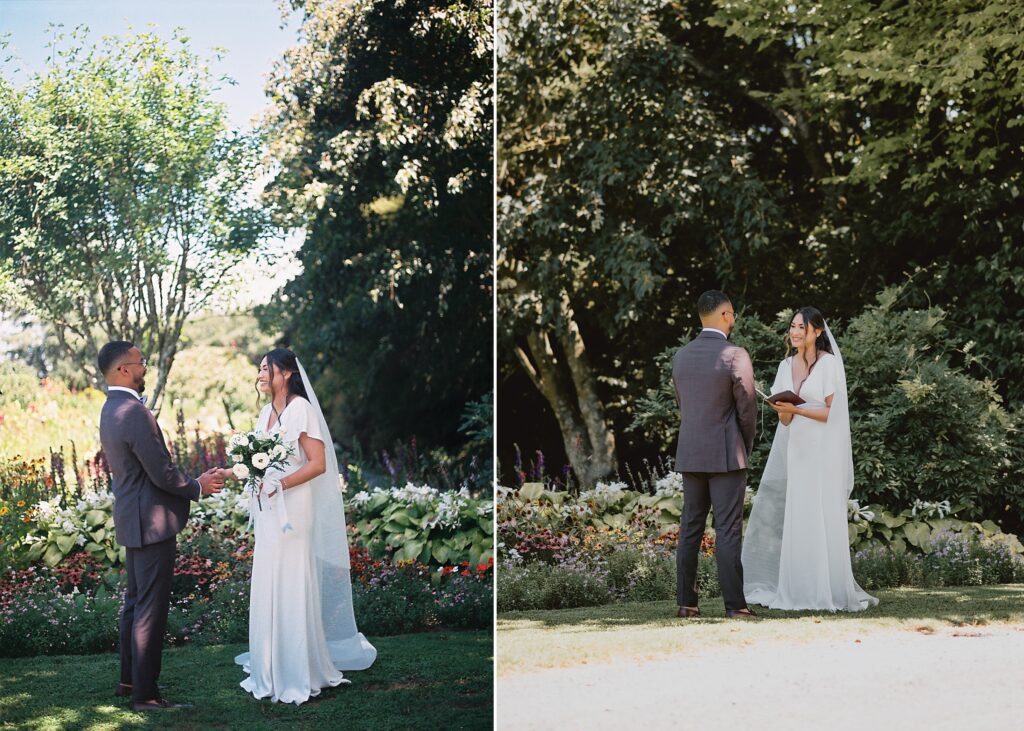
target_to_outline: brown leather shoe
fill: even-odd
[[[725,615],[729,618],[734,619],[758,619],[757,615],[753,611],[748,608],[738,610],[727,610]]]
[[[700,612],[699,608],[693,607],[682,607],[682,606],[678,608],[677,617],[682,618],[696,618],[700,617]]]
[[[191,704],[184,703],[182,704],[171,702],[165,699],[138,702],[133,702],[130,708],[134,711],[155,711],[174,710],[191,709],[195,707]]]

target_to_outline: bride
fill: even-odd
[[[349,683],[341,671],[369,669],[376,657],[376,650],[357,629],[353,613],[349,556],[337,461],[328,427],[303,367],[290,350],[278,348],[267,353],[260,363],[256,388],[272,398],[259,414],[256,430],[280,433],[295,449],[283,467],[266,473],[258,499],[251,500],[255,539],[250,598],[249,651],[234,659],[250,675],[240,685],[255,697],[300,704],[319,694],[322,688]]]
[[[772,404],[779,417],[779,424],[753,505],[741,551],[746,601],[777,609],[797,610],[860,611],[879,603],[855,582],[852,571],[847,522],[847,502],[853,486],[853,467],[846,379],[841,353],[820,311],[808,306],[793,314],[788,339],[797,352],[780,363],[771,394],[792,390],[806,402],[798,406],[786,403]]]

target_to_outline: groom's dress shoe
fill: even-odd
[[[727,610],[725,615],[729,618],[740,619],[758,619],[757,615],[750,609],[743,609],[739,610]]]
[[[699,608],[683,607],[679,607],[677,614],[677,617],[682,618],[697,618],[700,616],[700,612]]]
[[[130,708],[134,711],[155,711],[174,710],[191,709],[195,707],[191,704],[184,704],[174,703],[164,699],[141,702],[133,702]]]

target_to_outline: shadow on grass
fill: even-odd
[[[1024,622],[1024,584],[975,587],[913,588],[886,589],[871,593],[880,599],[879,605],[860,612],[788,611],[752,607],[761,619],[783,622],[818,616],[833,621],[884,619],[910,621],[937,621],[956,626],[1008,622]],[[499,623],[526,622],[548,628],[571,627],[578,629],[611,629],[642,625],[678,625],[684,622],[675,616],[676,606],[674,601],[638,602],[560,610],[509,612],[498,615]],[[705,625],[741,621],[726,619],[724,605],[720,597],[701,602],[702,618],[685,620],[685,624]]]
[[[237,685],[245,676],[232,659],[245,648],[241,645],[200,647],[190,646],[165,650],[161,683],[168,685],[163,695],[174,701],[195,703],[195,709],[152,713],[132,713],[127,700],[112,696],[118,677],[118,657],[113,654],[0,659],[0,717],[3,728],[36,729],[130,729],[134,728],[217,729],[309,728],[386,729],[441,728],[476,730],[491,728],[493,699],[492,640],[491,632],[466,631],[373,638],[380,654],[372,669],[345,674],[353,685],[324,689],[321,695],[299,706],[255,700]]]

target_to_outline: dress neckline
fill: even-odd
[[[794,393],[798,396],[800,395],[800,391],[809,379],[817,365],[825,355],[828,355],[827,351],[819,351],[816,355],[816,359],[811,365],[806,376],[800,384],[799,390],[796,386],[796,381],[793,375],[792,366],[795,361],[795,355],[788,357],[791,362],[788,369]]]
[[[284,408],[278,415],[278,420],[274,427],[280,427],[284,415],[290,406],[302,397],[296,395],[293,399],[287,402]],[[269,426],[270,414],[268,411],[267,420],[267,426],[264,431],[270,432],[271,427]],[[266,407],[272,411],[273,403],[272,402]]]

